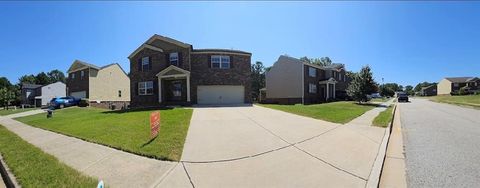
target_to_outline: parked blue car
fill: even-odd
[[[65,107],[74,106],[78,105],[80,101],[80,99],[70,96],[66,96],[68,97],[61,97],[53,98],[50,102],[50,106],[54,108],[59,108],[61,109]]]

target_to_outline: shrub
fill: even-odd
[[[87,100],[84,99],[80,100],[80,101],[78,106],[81,107],[85,107],[89,106],[89,104]]]

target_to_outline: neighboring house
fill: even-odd
[[[299,103],[308,104],[325,102],[329,100],[346,97],[346,91],[349,81],[346,75],[345,65],[341,64],[333,64],[329,66],[322,66],[308,63],[292,57],[281,55],[278,59],[266,74],[266,99],[262,102],[285,104],[292,104]]]
[[[62,97],[66,96],[66,86],[67,85],[62,82],[58,82],[43,86],[39,89],[37,90],[40,91],[36,93],[35,100],[35,104],[37,107],[40,106],[47,106],[51,100],[53,98],[58,97]]]
[[[21,104],[23,105],[32,106],[36,106],[35,103],[35,96],[36,96],[38,95],[36,94],[41,92],[40,89],[42,87],[41,85],[31,84],[22,84],[21,87]]]
[[[480,79],[477,77],[448,77],[450,78],[445,78],[440,81],[437,85],[438,95],[448,95],[452,93],[453,92],[457,92],[461,89],[459,88],[465,87],[465,90],[468,91],[472,92],[480,90]]]
[[[423,96],[433,96],[437,95],[437,85],[435,84],[432,85],[424,87],[421,88],[420,95]]]
[[[87,99],[91,106],[109,108],[113,105],[117,107],[126,107],[130,101],[130,81],[128,76],[122,68],[116,63],[100,67],[84,62],[77,60],[75,60],[68,70],[67,87],[66,91],[68,96],[72,96],[78,98]]]
[[[215,104],[228,104],[251,103],[251,83],[250,79],[251,69],[251,53],[236,50],[216,49],[193,49],[192,45],[188,44],[166,37],[158,35],[154,35],[139,47],[128,57],[130,61],[131,103],[131,107],[149,107],[167,105]]]

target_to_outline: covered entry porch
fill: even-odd
[[[175,66],[171,65],[157,74],[158,82],[158,99],[160,104],[171,105],[187,105],[191,103],[190,94],[190,72]]]
[[[325,99],[326,101],[330,99],[335,99],[336,97],[335,90],[336,92],[336,85],[337,81],[333,78],[328,78],[330,79],[324,80],[319,82],[320,86],[324,89],[322,89],[324,93]]]

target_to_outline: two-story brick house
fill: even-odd
[[[251,53],[236,50],[216,49],[193,49],[192,45],[159,35],[154,35],[139,47],[128,57],[130,61],[130,73],[131,107],[150,107],[166,105],[216,104],[228,104],[251,103],[250,89],[251,59]]]
[[[266,74],[266,98],[262,101],[268,103],[291,104],[301,103],[304,104],[311,104],[325,102],[329,100],[334,100],[338,98],[345,97],[345,91],[348,85],[349,81],[346,75],[345,65],[341,64],[333,64],[329,66],[322,66],[305,62],[295,58],[283,55],[282,54]]]

